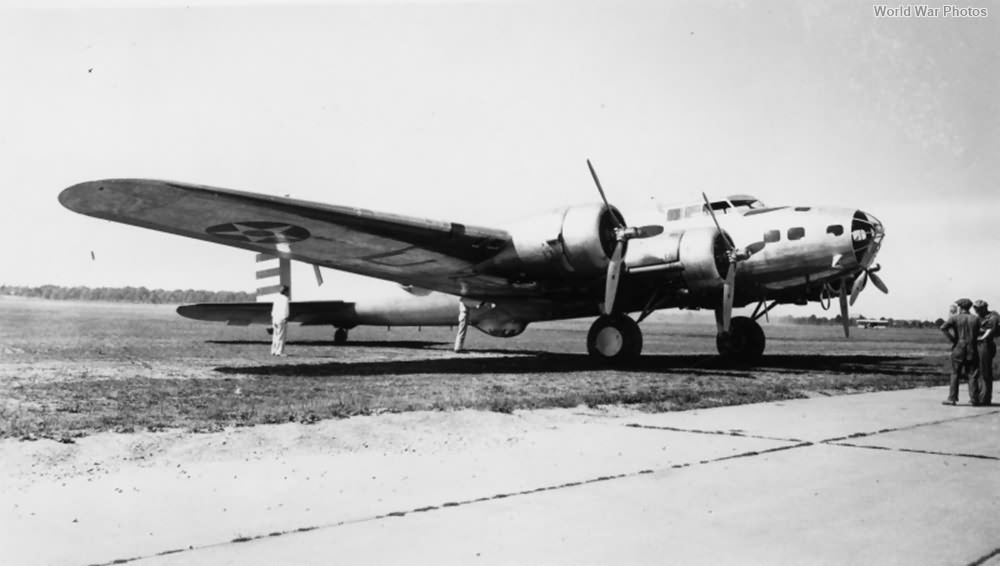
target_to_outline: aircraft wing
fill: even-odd
[[[64,190],[58,197],[63,206],[81,214],[258,252],[272,254],[312,264],[455,294],[490,296],[517,294],[506,278],[478,273],[472,267],[495,256],[511,242],[511,235],[502,230],[381,213],[360,209],[169,181],[136,179],[108,179],[77,184]]]

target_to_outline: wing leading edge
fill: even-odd
[[[511,237],[506,231],[457,223],[430,220],[299,200],[169,181],[136,179],[108,179],[77,184],[64,190],[59,196],[60,203],[72,211],[99,218],[263,253],[268,253],[312,264],[455,294],[474,294],[498,296],[517,293],[505,278],[479,274],[474,267],[490,259],[510,244]]]

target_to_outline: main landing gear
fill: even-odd
[[[643,343],[641,330],[636,322],[625,314],[612,314],[599,316],[592,325],[587,336],[587,348],[590,356],[601,361],[611,363],[619,363],[634,360],[640,355]]]
[[[720,355],[727,360],[744,363],[754,362],[760,358],[764,351],[766,342],[764,332],[758,323],[750,318],[741,316],[732,318],[729,331],[720,331],[717,336],[717,348]]]
[[[337,328],[334,334],[333,343],[336,345],[342,345],[347,343],[348,339],[348,329],[344,328]]]

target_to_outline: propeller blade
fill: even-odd
[[[758,241],[746,247],[745,249],[747,256],[755,254],[763,250],[766,244],[762,241]]]
[[[730,324],[734,298],[735,276],[736,262],[730,262],[724,283],[723,292],[723,315],[722,319],[724,332],[728,332],[730,328]]]
[[[608,201],[602,187],[596,172],[589,159],[587,159],[587,164],[593,179],[596,185],[600,195],[606,207],[610,210],[611,206]],[[615,223],[617,228],[624,228],[624,225],[619,220],[615,214],[611,214],[612,217]]]
[[[664,231],[664,227],[660,225],[645,225],[637,228],[634,238],[640,238],[638,239],[653,237],[663,233]]]
[[[316,280],[318,286],[322,286],[324,282],[319,266],[314,264],[313,269]]]
[[[724,239],[730,252],[734,251],[735,249],[733,242],[731,242],[729,237],[723,232],[709,201],[706,194],[703,192],[702,194],[708,211],[719,232],[725,235]]]
[[[872,270],[868,270],[867,272],[870,277],[872,282],[882,293],[887,294],[889,292],[887,287],[880,277]]]
[[[858,296],[865,287],[867,282],[868,275],[868,271],[863,271],[854,281],[850,297],[850,305],[853,306]]]
[[[849,318],[849,313],[847,289],[847,283],[846,279],[842,279],[841,282],[839,295],[840,311],[845,338],[850,338],[850,334],[849,327],[850,323]]]
[[[624,241],[619,241],[615,248],[608,266],[605,291],[605,299],[601,309],[603,315],[610,315],[613,311],[614,303],[618,288],[624,245]]]

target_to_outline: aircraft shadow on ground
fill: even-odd
[[[409,340],[385,341],[351,341],[347,344],[336,344],[332,341],[313,340],[315,341],[290,341],[285,344],[290,347],[301,347],[310,348],[314,347],[333,348],[349,347],[354,348],[395,348],[428,349],[448,344],[444,342]],[[219,345],[254,345],[269,348],[273,342],[269,340],[209,340],[204,343]]]
[[[293,358],[286,363],[235,367],[216,367],[215,371],[227,374],[284,376],[391,375],[433,374],[530,374],[614,371],[631,373],[717,375],[753,379],[757,373],[808,373],[817,372],[848,375],[881,374],[933,375],[942,371],[921,357],[858,355],[766,355],[754,366],[729,362],[713,355],[648,355],[624,366],[601,366],[585,354],[567,354],[512,350],[474,350],[471,354],[431,359],[366,361],[334,361],[314,363],[295,363]],[[423,348],[435,346],[439,343],[427,343]],[[488,352],[489,357],[477,356]]]

